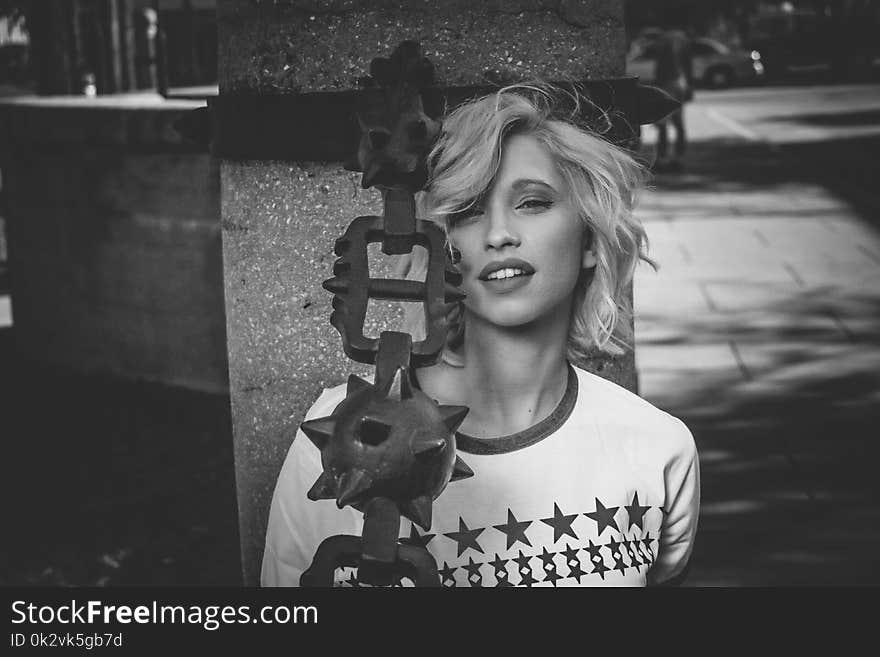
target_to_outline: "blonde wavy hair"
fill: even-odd
[[[541,83],[506,87],[490,95],[462,104],[444,118],[441,134],[428,157],[429,179],[424,192],[418,198],[420,217],[434,221],[447,229],[447,217],[467,210],[485,196],[496,178],[505,141],[513,135],[528,135],[537,139],[553,157],[567,185],[573,206],[590,231],[589,247],[595,251],[597,266],[581,272],[576,288],[567,346],[568,359],[576,361],[597,350],[617,356],[632,347],[632,306],[628,290],[640,258],[656,268],[656,264],[646,255],[647,241],[645,230],[633,213],[637,193],[645,185],[646,169],[627,152],[602,138],[595,128],[583,124],[580,94],[560,90]],[[398,276],[424,280],[427,263],[426,252],[420,249],[398,262]],[[448,313],[449,329],[446,349],[454,351],[464,342],[464,310],[458,305]],[[407,310],[405,322],[409,329],[419,324],[413,308]],[[607,115],[602,115],[606,126],[610,125]]]

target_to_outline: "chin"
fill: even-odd
[[[525,328],[535,323],[536,317],[528,316],[524,317],[519,316],[515,317],[505,317],[489,321],[496,326],[508,329]]]
[[[499,327],[508,328],[525,327],[533,324],[543,316],[543,313],[533,305],[522,303],[513,303],[509,304],[497,304],[490,312],[484,313],[475,313],[488,323]]]

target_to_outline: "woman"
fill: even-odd
[[[462,287],[467,296],[453,316],[449,344],[438,364],[415,372],[415,384],[440,404],[465,405],[471,409],[458,431],[457,446],[476,476],[450,484],[434,504],[431,532],[423,535],[406,519],[401,524],[401,537],[426,546],[436,559],[444,586],[641,586],[675,581],[684,571],[692,549],[699,507],[698,462],[693,438],[683,423],[615,384],[571,365],[593,348],[620,354],[632,341],[627,293],[646,233],[633,215],[634,196],[642,182],[642,169],[628,154],[565,118],[555,117],[550,95],[535,88],[513,87],[460,107],[444,120],[443,132],[429,157],[430,177],[423,200],[425,216],[443,224],[463,278]],[[282,468],[271,507],[262,574],[262,585],[297,585],[322,539],[335,534],[360,534],[362,515],[350,507],[338,510],[332,500],[310,502],[305,493],[321,472],[320,454],[310,441],[298,435]],[[345,395],[345,385],[324,391],[305,419],[329,415]],[[419,277],[426,263],[411,259],[405,263],[410,277]],[[356,583],[356,573],[339,571],[336,580]]]

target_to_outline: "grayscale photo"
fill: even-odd
[[[880,6],[878,0],[410,0],[0,0],[0,433],[4,441],[4,523],[0,586],[17,589],[245,589],[277,606],[223,613],[215,607],[128,607],[136,623],[280,625],[310,621],[317,608],[278,606],[291,588],[840,587],[880,585],[880,509],[874,469],[880,455],[880,201],[875,170],[880,134]],[[117,625],[118,635],[84,637],[78,647],[131,645],[124,613],[68,602],[70,615]],[[14,604],[11,646],[45,645],[36,625],[50,621]]]

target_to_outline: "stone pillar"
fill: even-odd
[[[342,382],[350,372],[366,374],[370,369],[344,357],[338,333],[329,324],[331,296],[320,285],[331,273],[334,240],[357,215],[382,213],[378,192],[359,189],[359,175],[344,171],[340,162],[222,161],[221,165],[222,224],[230,383],[244,579],[247,585],[258,583],[268,509],[277,475],[303,415],[322,389]],[[549,80],[619,77],[624,74],[623,0],[518,0],[477,3],[466,0],[414,0],[404,3],[381,0],[285,0],[241,2],[218,0],[220,95],[261,93],[265,94],[356,90],[358,77],[368,74],[371,58],[389,55],[403,39],[417,40],[433,63],[441,86],[485,84],[488,75],[525,79],[539,77]],[[632,357],[617,362],[599,358],[588,366],[632,387]],[[393,319],[393,311],[374,313],[373,329]]]

